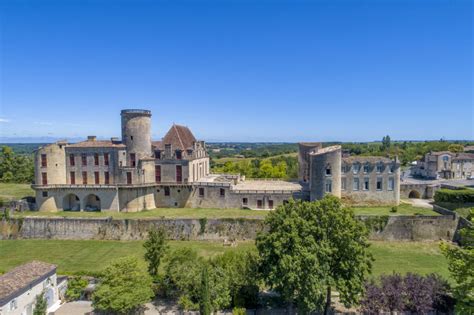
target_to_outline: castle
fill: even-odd
[[[357,203],[398,204],[400,197],[400,166],[398,161],[382,157],[352,157],[343,155],[340,146],[324,147],[319,143],[299,143],[299,183],[279,180],[249,180],[237,175],[211,173],[205,141],[197,141],[189,128],[174,124],[160,142],[151,140],[151,110],[127,109],[121,111],[121,139],[115,138],[105,141],[90,135],[86,141],[71,144],[63,140],[40,148],[35,153],[35,185],[37,210],[42,211],[72,210],[77,211],[120,211],[131,212],[164,207],[271,209],[291,199],[317,200],[328,193],[350,199]]]

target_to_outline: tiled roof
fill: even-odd
[[[31,284],[36,281],[40,278],[49,274],[50,273],[55,271],[56,267],[55,265],[43,262],[37,261],[33,261],[26,264],[19,266],[4,274],[0,276],[0,302],[6,302],[2,300],[27,287]]]
[[[453,159],[454,160],[473,160],[474,158],[474,154],[472,153],[460,153],[456,155]]]
[[[375,163],[379,162],[388,163],[393,163],[393,160],[389,158],[381,156],[351,156],[347,157],[343,157],[341,162],[347,163],[351,163],[358,162],[363,164],[364,163]]]
[[[165,136],[161,142],[161,147],[167,144],[171,144],[173,149],[178,149],[185,150],[193,147],[193,143],[197,141],[196,139],[188,127],[174,124],[173,125]]]
[[[333,152],[339,150],[341,150],[341,146],[339,145],[336,145],[327,147],[324,148],[316,150],[318,151],[312,152],[311,151],[310,155],[317,155],[324,154],[329,152]]]
[[[113,142],[109,140],[87,140],[85,141],[84,141],[68,145],[69,148],[90,148],[95,147],[93,148],[102,147],[125,147],[125,145],[120,142]]]
[[[431,155],[441,155],[446,154],[453,155],[453,153],[449,151],[439,151],[435,152],[430,152]]]

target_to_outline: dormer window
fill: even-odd
[[[182,151],[180,150],[176,150],[176,159],[181,160],[182,158]]]
[[[155,159],[161,159],[161,151],[157,150],[159,151],[155,151]]]
[[[193,152],[193,150],[189,149],[187,151],[187,155],[190,156],[192,156]]]
[[[382,173],[383,171],[384,166],[383,163],[378,163],[377,166],[376,171],[377,169],[377,173]]]
[[[363,172],[365,173],[369,173],[370,169],[370,167],[369,163],[366,163],[364,166]]]
[[[353,173],[355,174],[359,173],[360,169],[360,164],[357,163],[353,165]]]

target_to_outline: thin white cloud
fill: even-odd
[[[4,118],[0,118],[0,123],[8,123],[11,121],[8,119]]]

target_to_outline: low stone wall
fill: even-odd
[[[258,232],[264,229],[263,220],[249,218],[227,219],[128,219],[94,218],[32,217],[7,219],[0,222],[0,239],[57,239],[80,240],[141,240],[147,236],[147,231],[154,227],[164,226],[168,232],[170,238],[176,240],[222,240],[227,239],[242,240],[255,239]],[[370,240],[395,241],[399,240],[416,241],[453,240],[458,226],[459,217],[448,215],[450,216],[360,216],[359,219],[365,222],[370,231]]]

